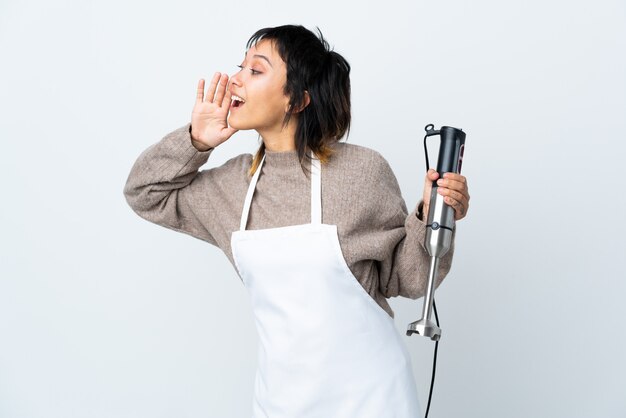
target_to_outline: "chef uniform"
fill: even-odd
[[[257,230],[246,230],[249,212],[255,189],[265,158],[263,157],[251,180],[244,203],[239,230],[232,233],[231,241],[232,252],[237,270],[250,295],[260,342],[254,389],[253,418],[416,418],[421,416],[409,354],[389,314],[373,300],[351,272],[342,255],[336,225],[322,224],[321,179],[320,160],[311,159],[311,223],[299,225]]]

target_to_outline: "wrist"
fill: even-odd
[[[425,206],[423,201],[421,202],[420,202],[418,206],[416,215],[418,219],[424,221],[424,210]]]
[[[205,152],[213,148],[199,141],[195,138],[194,137],[192,133],[192,128],[190,124],[189,129],[189,131],[191,142],[194,147],[197,150],[201,152]]]
[[[200,152],[204,152],[208,151],[212,149],[212,147],[206,145],[200,142],[191,139],[191,142],[194,148]]]

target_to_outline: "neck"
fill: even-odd
[[[296,150],[295,141],[295,133],[297,125],[297,118],[293,117],[289,122],[288,125],[283,127],[282,124],[275,129],[257,130],[262,139],[265,146],[265,149],[271,152],[279,152]]]

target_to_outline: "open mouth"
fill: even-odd
[[[231,108],[238,108],[244,105],[245,101],[241,98],[239,96],[233,95],[232,96]]]

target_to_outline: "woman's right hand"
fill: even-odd
[[[193,145],[199,150],[204,151],[216,147],[230,138],[238,130],[228,126],[227,118],[231,102],[231,93],[227,89],[229,75],[216,72],[212,79],[207,92],[205,101],[204,89],[205,79],[200,79],[198,84],[196,100],[192,113],[191,122],[191,137]]]

